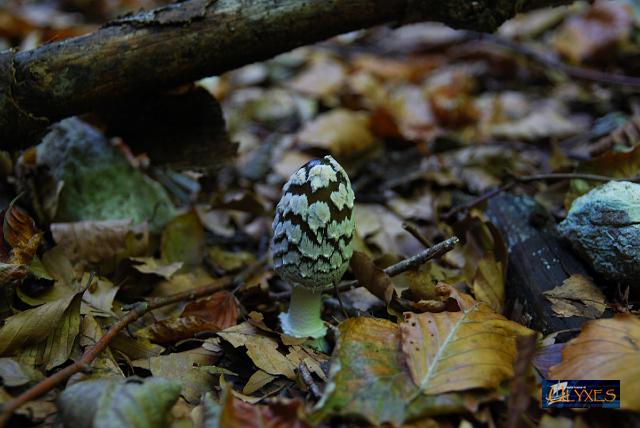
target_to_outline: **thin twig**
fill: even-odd
[[[307,385],[310,391],[316,400],[320,398],[322,394],[319,387],[315,382],[309,370],[304,362],[300,362],[298,368],[298,372],[301,378],[305,385]]]
[[[422,251],[407,259],[403,260],[384,269],[385,273],[392,277],[400,274],[406,271],[414,269],[431,259],[438,257],[450,251],[459,243],[459,239],[454,236],[433,246]],[[341,284],[338,288],[341,290],[348,290],[358,285],[358,280],[352,280]]]
[[[335,295],[339,303],[339,305],[344,316],[347,318],[349,317],[344,304],[341,297],[341,293],[339,289],[338,288],[337,282],[334,282],[333,284]]]
[[[537,181],[569,180],[574,179],[580,179],[590,181],[599,181],[603,182],[616,181],[621,181],[640,182],[640,176],[628,178],[617,178],[585,173],[549,173],[545,174],[540,174],[521,176],[510,174],[511,181],[497,188],[491,190],[466,203],[453,208],[441,215],[444,220],[449,220],[455,215],[461,212],[465,212],[475,207],[505,191],[510,189],[519,182],[526,183]]]
[[[384,269],[384,272],[393,277],[409,270],[414,269],[431,259],[441,256],[450,251],[459,243],[459,239],[455,236],[432,246],[422,251],[407,259],[403,260]],[[346,291],[359,285],[358,279],[344,282],[336,288],[340,291]],[[284,291],[277,293],[270,293],[270,297],[275,300],[284,300],[290,297],[292,291]]]
[[[640,78],[632,76],[608,73],[603,71],[572,66],[558,60],[550,58],[526,46],[495,35],[468,31],[469,38],[473,38],[490,43],[517,53],[552,70],[561,72],[570,77],[581,80],[632,87],[640,87]]]
[[[192,300],[209,295],[219,290],[233,288],[238,281],[226,276],[214,283],[165,297],[155,298],[139,303],[123,317],[113,324],[96,344],[85,350],[80,360],[64,368],[39,382],[15,398],[3,404],[0,416],[0,427],[5,427],[13,413],[24,404],[39,397],[48,392],[73,375],[89,368],[91,364],[118,334],[129,325],[152,310],[175,303]]]
[[[487,200],[509,189],[515,185],[514,180],[508,183],[497,188],[493,189],[478,197],[473,199],[466,203],[452,208],[446,212],[441,215],[442,219],[448,220],[457,214],[461,212],[466,212],[471,209],[481,204]]]
[[[433,243],[418,230],[414,224],[407,222],[402,222],[402,228],[408,232],[426,248],[433,246]]]
[[[436,257],[438,257],[452,250],[459,242],[458,238],[454,236],[431,247],[407,259],[401,261],[383,270],[386,273],[392,277],[400,274],[406,271],[414,269],[425,263],[427,261]]]

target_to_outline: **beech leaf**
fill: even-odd
[[[404,421],[424,417],[445,413],[457,413],[476,410],[479,404],[493,397],[476,392],[448,393],[436,395],[424,395],[413,382],[400,348],[400,330],[396,324],[382,319],[363,317],[346,319],[340,326],[340,336],[334,352],[329,381],[324,394],[310,418],[311,424],[316,425],[330,416],[358,416],[377,426],[387,423],[399,427]]]
[[[610,379],[620,380],[621,390],[621,408],[640,412],[640,319],[630,314],[618,314],[612,319],[601,319],[586,322],[583,327],[581,333],[563,348],[561,363],[550,368],[549,379],[573,379],[577,380]]]
[[[400,324],[402,352],[405,356],[412,379],[424,394],[434,394],[478,388],[494,388],[513,375],[513,363],[516,356],[516,340],[518,336],[533,334],[532,331],[492,311],[487,305],[476,302],[474,305],[459,312],[424,313],[420,314],[404,313],[404,321]]]
[[[11,355],[21,347],[37,343],[46,339],[51,335],[52,329],[59,324],[65,315],[66,310],[77,296],[73,294],[64,298],[21,312],[6,319],[4,325],[0,330],[0,355]]]
[[[186,306],[180,316],[166,319],[155,323],[149,327],[138,332],[138,336],[148,338],[157,343],[169,343],[193,337],[198,333],[205,332],[216,332],[235,325],[238,317],[238,304],[233,294],[227,291],[219,291],[210,297],[190,303]]]

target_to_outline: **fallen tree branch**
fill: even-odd
[[[505,20],[520,12],[540,7],[568,3],[568,0],[523,0],[518,2],[486,0],[400,0],[390,1],[368,0],[259,0],[249,1],[227,0],[188,0],[113,21],[92,34],[45,45],[25,52],[4,51],[0,53],[0,141],[4,150],[27,147],[51,121],[123,101],[127,96],[155,92],[271,57],[299,46],[319,41],[338,34],[389,22],[403,23],[424,20],[440,21],[453,26],[491,32]]]

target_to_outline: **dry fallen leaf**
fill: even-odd
[[[142,273],[159,275],[166,279],[170,279],[176,272],[180,270],[183,264],[182,262],[166,263],[161,260],[150,257],[129,257],[134,263],[133,268]]]
[[[371,149],[376,141],[369,128],[369,115],[365,112],[353,111],[342,108],[337,108],[326,113],[321,114],[314,120],[306,125],[297,136],[299,140],[304,146],[321,148],[330,151],[336,158],[352,157],[366,150]]]
[[[3,234],[4,240],[11,248],[8,262],[15,265],[29,264],[36,253],[36,252],[42,240],[42,233],[38,230],[34,220],[23,210],[14,204],[10,204],[1,215],[3,219]]]
[[[487,305],[477,302],[470,307],[459,312],[424,313],[420,314],[405,313],[405,320],[400,324],[402,350],[405,356],[413,380],[424,394],[433,394],[477,388],[494,388],[513,375],[513,364],[516,354],[516,339],[520,336],[532,334],[532,331],[492,311]]]
[[[0,329],[0,355],[10,355],[27,345],[31,345],[39,343],[50,337],[53,329],[64,319],[67,309],[72,306],[72,302],[78,301],[77,294],[71,294],[66,297],[40,306],[32,309],[25,310],[5,319],[4,325]]]
[[[471,288],[476,299],[489,305],[495,312],[502,313],[504,305],[505,295],[505,276],[503,263],[496,259],[492,251],[487,251],[483,257],[478,262],[477,269],[472,281]]]
[[[319,56],[313,60],[309,66],[288,83],[289,87],[302,93],[315,96],[320,98],[329,99],[337,93],[344,83],[346,77],[345,68],[341,63],[329,57],[323,56]]]
[[[618,45],[630,36],[633,23],[633,19],[628,6],[621,2],[597,1],[583,16],[572,16],[568,18],[554,39],[555,48],[562,54],[573,62],[581,62],[594,59],[599,56],[605,56],[611,53]]]
[[[569,342],[563,349],[561,363],[550,368],[549,379],[569,379],[580,380],[609,379],[620,380],[621,390],[621,408],[640,412],[640,320],[632,314],[618,314],[614,318],[589,321],[585,323],[579,336]]]
[[[576,316],[594,319],[601,317],[606,308],[605,297],[601,290],[595,285],[590,277],[578,274],[574,274],[568,278],[559,286],[543,293],[552,304],[552,309],[557,316],[564,317]]]
[[[138,337],[144,337],[161,344],[176,342],[183,339],[191,338],[202,332],[216,332],[235,325],[238,315],[238,303],[233,294],[227,291],[219,291],[209,297],[187,304],[179,317],[172,317],[159,321],[144,329],[137,332]]]
[[[435,395],[424,395],[414,383],[405,363],[405,357],[400,348],[400,331],[397,325],[386,320],[368,317],[349,318],[341,324],[338,344],[334,351],[330,377],[321,400],[310,417],[310,422],[315,425],[333,415],[363,418],[374,426],[381,426],[386,423],[392,426],[401,426],[404,421],[445,413],[449,414],[476,411],[480,403],[497,397],[479,392],[447,393]]]
[[[300,404],[298,401],[281,401],[269,403],[268,405],[260,405],[248,403],[237,398],[233,395],[229,389],[225,393],[222,410],[220,414],[219,421],[210,421],[220,423],[211,426],[218,426],[221,428],[235,428],[239,427],[252,428],[261,428],[265,427],[276,428],[304,428],[309,426],[302,419]]]
[[[388,306],[394,297],[397,297],[393,283],[389,275],[375,265],[372,260],[363,253],[355,250],[350,261],[350,266],[360,285],[364,287],[381,300]]]
[[[66,255],[72,262],[96,263],[113,258],[119,255],[136,255],[146,251],[149,243],[149,231],[146,223],[132,225],[130,220],[106,220],[102,221],[84,221],[69,223],[51,223],[51,232],[56,243],[63,248]]]
[[[278,350],[278,342],[272,338],[262,335],[258,329],[247,322],[229,328],[217,334],[235,347],[245,346],[249,357],[257,367],[272,375],[283,375],[290,379],[295,379],[295,367],[291,361]]]
[[[151,371],[152,375],[179,382],[182,385],[181,394],[188,402],[193,403],[197,402],[204,393],[211,390],[216,383],[216,377],[212,374],[208,373],[207,367],[212,366],[219,360],[217,355],[202,348],[196,348],[182,352],[176,352],[166,355],[159,356],[141,360],[136,360],[131,363],[135,367],[140,367]]]

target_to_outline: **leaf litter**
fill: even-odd
[[[237,156],[208,176],[197,168],[171,172],[155,164],[153,154],[136,153],[135,139],[117,136],[118,124],[98,114],[60,121],[38,146],[15,158],[6,153],[10,167],[2,169],[3,198],[0,278],[4,291],[0,297],[0,373],[3,404],[76,361],[107,338],[109,342],[85,371],[59,383],[53,393],[26,404],[14,417],[21,423],[60,422],[66,426],[270,426],[287,427],[356,425],[447,426],[537,424],[544,426],[588,422],[591,414],[550,413],[536,406],[540,379],[621,379],[623,410],[639,411],[637,286],[598,275],[572,274],[545,286],[540,296],[547,319],[591,319],[572,331],[557,330],[543,338],[526,319],[538,313],[521,307],[509,269],[523,237],[505,235],[486,213],[487,193],[507,191],[531,196],[559,221],[575,199],[600,184],[584,174],[635,180],[640,174],[637,104],[624,87],[571,78],[575,70],[633,76],[639,13],[626,2],[597,2],[520,14],[487,38],[433,24],[416,24],[393,29],[381,27],[342,36],[199,82],[199,91],[217,96],[225,113],[230,140],[239,142]],[[323,318],[330,327],[326,339],[311,342],[281,335],[277,315],[285,310],[291,286],[270,271],[269,244],[274,207],[286,179],[306,161],[331,153],[348,171],[356,196],[356,252],[342,284],[325,292]],[[392,277],[382,271],[455,234],[462,242],[449,253]],[[4,13],[14,24],[11,40],[49,40],[24,4]],[[109,337],[118,322],[143,306],[178,294],[184,297],[146,313]],[[90,30],[83,22],[68,21],[56,34],[62,38]],[[120,12],[112,3],[102,2],[102,20]],[[195,299],[203,286],[221,288]],[[524,179],[536,175],[557,175],[549,179]],[[46,12],[55,17],[65,13],[52,8]],[[550,263],[533,258],[526,263]],[[623,421],[627,413],[611,416]]]

